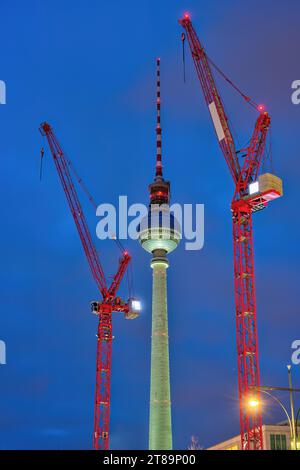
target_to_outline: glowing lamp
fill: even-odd
[[[253,408],[257,408],[259,405],[259,400],[255,398],[250,398],[252,399],[249,399],[248,403],[249,407]]]
[[[250,184],[249,185],[249,193],[250,195],[255,194],[259,192],[259,181],[256,181]]]
[[[131,305],[133,310],[136,311],[141,311],[141,302],[138,300],[132,300]]]

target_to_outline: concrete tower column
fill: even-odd
[[[151,379],[150,392],[150,412],[149,435],[149,450],[172,450],[171,402],[170,393],[169,349],[168,328],[167,295],[167,274],[168,262],[165,250],[154,250],[151,265],[153,272],[152,313]]]

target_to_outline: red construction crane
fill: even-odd
[[[45,122],[40,125],[41,135],[46,136],[60,180],[62,185],[86,255],[93,277],[102,296],[102,302],[92,302],[92,312],[99,316],[99,321],[97,339],[96,378],[94,414],[93,448],[105,450],[109,449],[110,407],[111,356],[112,352],[112,312],[124,313],[126,319],[133,319],[138,316],[139,302],[131,297],[126,303],[116,295],[131,258],[127,251],[123,251],[118,270],[110,286],[107,286],[106,279],[83,212],[69,169],[68,161],[50,125]]]
[[[269,173],[259,176],[259,172],[266,145],[266,139],[270,125],[270,118],[263,106],[258,106],[248,97],[241,92],[212,62],[208,57],[196,34],[191,22],[190,16],[187,12],[179,22],[185,31],[198,77],[214,126],[220,147],[230,171],[235,185],[235,190],[231,205],[233,226],[234,266],[234,282],[236,317],[237,351],[238,355],[238,376],[242,449],[257,450],[263,449],[262,418],[260,407],[256,412],[250,411],[249,403],[259,403],[259,392],[253,397],[253,387],[259,386],[260,382],[257,329],[255,287],[252,223],[252,213],[266,207],[269,201],[282,195],[282,183],[279,178]],[[211,65],[215,67],[232,86],[241,94],[243,98],[260,112],[249,145],[245,149],[237,150],[226,113],[213,76]],[[185,40],[184,32],[181,39]]]

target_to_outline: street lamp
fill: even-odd
[[[298,439],[298,420],[300,416],[300,409],[299,407],[296,417],[296,431],[297,441]],[[299,442],[300,444],[300,441]]]
[[[295,413],[293,392],[300,392],[300,389],[293,389],[292,385],[291,366],[292,365],[288,365],[289,388],[282,387],[254,386],[250,389],[254,391],[259,391],[269,396],[279,404],[283,410],[288,420],[289,425],[290,429],[291,440],[293,443],[293,450],[298,450],[298,420],[300,417],[300,407],[297,412],[295,420]],[[270,391],[277,391],[288,391],[290,395],[290,415],[287,409],[279,398],[270,393]],[[248,406],[254,410],[257,409],[260,403],[258,399],[254,397],[250,397],[248,401]]]
[[[248,406],[252,408],[256,408],[258,407],[260,403],[258,399],[254,398],[250,398],[248,402]]]
[[[290,393],[289,391],[290,397],[290,403],[291,415],[291,419],[293,431],[293,433],[294,449],[297,450],[297,440],[296,435],[297,437],[297,432],[295,420],[294,406],[294,402],[293,391],[292,382],[291,365],[287,365],[289,382]]]

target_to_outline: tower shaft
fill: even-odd
[[[165,250],[154,250],[151,266],[153,270],[152,314],[152,336],[151,361],[150,411],[149,436],[149,450],[172,450],[171,404],[170,391],[169,349],[168,328],[167,293],[167,274],[168,262]]]

